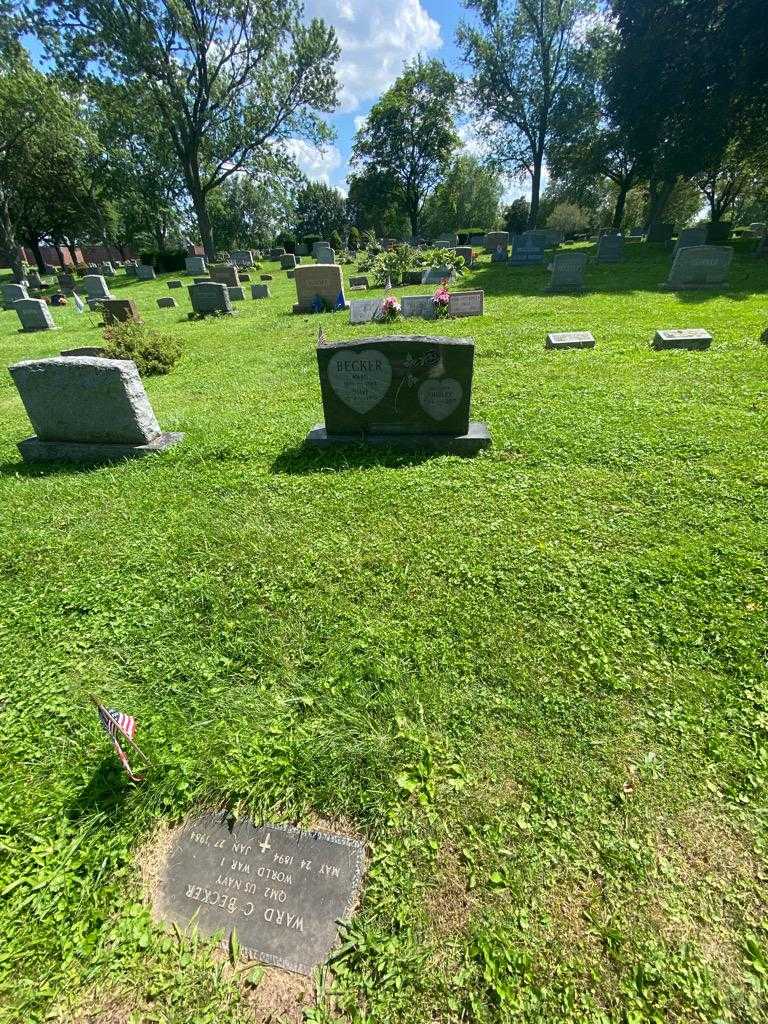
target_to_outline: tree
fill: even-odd
[[[576,21],[591,8],[584,0],[465,0],[465,7],[478,13],[479,26],[461,23],[456,39],[473,71],[471,93],[483,133],[493,151],[496,164],[517,176],[528,174],[531,181],[529,227],[535,227],[538,215],[543,165],[557,111],[567,109],[575,71]]]
[[[511,234],[517,234],[523,232],[526,228],[529,222],[530,205],[528,200],[524,197],[519,197],[504,209],[503,215],[504,229]]]
[[[708,204],[710,213],[710,222],[720,222],[728,212],[732,212],[741,198],[746,194],[753,193],[766,176],[765,163],[768,153],[766,149],[748,154],[743,153],[738,145],[731,144],[719,162],[708,167],[693,179]]]
[[[334,31],[317,19],[303,25],[299,0],[111,0],[37,0],[38,28],[50,50],[70,71],[82,73],[94,67],[106,77],[127,84],[139,83],[151,99],[152,106],[171,143],[195,213],[205,253],[213,259],[214,245],[208,207],[208,197],[230,177],[243,169],[255,155],[278,150],[282,141],[293,136],[320,143],[331,134],[316,112],[329,112],[335,108],[337,86],[334,69],[340,53]]]
[[[257,247],[264,248],[271,245],[279,231],[292,222],[297,196],[305,181],[298,168],[288,156],[272,157],[265,163],[263,158],[227,180],[211,197],[210,204],[213,233],[219,248],[226,250]]]
[[[473,156],[463,155],[456,158],[448,170],[445,177],[425,203],[423,218],[423,223],[427,234],[436,236],[444,232],[455,232],[463,228],[476,227],[492,229],[497,221],[503,188],[498,172],[484,164]]]
[[[347,214],[345,200],[337,189],[318,181],[306,183],[297,196],[294,216],[295,234],[299,238],[309,235],[316,234],[325,240],[334,232],[345,233]]]
[[[365,123],[356,134],[352,151],[352,166],[372,171],[393,182],[400,201],[408,217],[412,235],[417,236],[424,203],[444,175],[459,140],[454,128],[453,115],[457,100],[457,80],[442,63],[436,60],[424,61],[417,57],[372,108]]]
[[[560,231],[567,237],[586,230],[589,225],[589,217],[582,209],[574,204],[566,203],[559,203],[554,208],[547,220],[547,226]]]
[[[377,170],[374,166],[369,165],[358,174],[348,176],[348,194],[346,203],[347,219],[362,231],[373,231],[375,236],[400,238],[406,236],[409,230],[407,215],[403,206],[402,197],[398,184],[391,174]]]

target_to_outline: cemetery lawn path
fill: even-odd
[[[325,824],[366,837],[370,855],[362,904],[323,991],[302,991],[310,1021],[647,1024],[768,1020],[766,821],[768,770],[768,354],[768,266],[737,241],[729,292],[661,293],[670,255],[653,246],[629,245],[623,265],[589,267],[583,296],[547,296],[545,269],[480,265],[465,281],[487,292],[484,318],[396,328],[476,339],[473,418],[488,423],[494,447],[473,460],[359,451],[308,453],[303,437],[322,417],[314,349],[319,325],[331,341],[388,333],[382,325],[352,328],[346,315],[292,316],[294,285],[275,268],[271,300],[239,302],[236,317],[189,323],[187,292],[118,276],[112,290],[135,299],[147,321],[177,335],[185,352],[173,372],[145,384],[163,429],[186,432],[186,442],[160,456],[99,469],[25,468],[14,445],[31,431],[6,366],[100,340],[95,318],[54,308],[57,333],[19,334],[16,313],[0,312],[0,995],[0,1021],[203,1023],[265,1021],[275,1006],[276,979],[258,969],[235,974],[211,945],[165,933],[151,922],[139,872],[166,828],[203,809],[225,807],[259,821]],[[89,702],[90,693],[136,717],[151,767],[141,787],[125,782]],[[654,352],[648,347],[656,328],[706,327],[716,339],[708,352]],[[544,352],[545,333],[589,329],[598,341],[594,351]],[[181,301],[179,310],[157,310],[155,299],[169,293]]]

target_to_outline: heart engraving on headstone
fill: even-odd
[[[442,421],[453,413],[462,400],[463,392],[461,384],[455,378],[442,378],[424,380],[418,389],[418,397],[419,403],[428,416],[437,421]]]
[[[373,349],[357,352],[352,349],[336,351],[328,364],[328,379],[334,391],[341,401],[358,413],[363,414],[372,409],[382,401],[390,386],[392,378],[392,369],[389,359],[380,351]]]

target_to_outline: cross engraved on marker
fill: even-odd
[[[269,841],[270,839],[271,833],[267,833],[265,840],[260,844],[259,844],[262,854],[267,850],[271,849],[271,845]]]

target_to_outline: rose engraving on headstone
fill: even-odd
[[[338,940],[338,921],[349,919],[360,891],[364,865],[363,843],[343,836],[268,824],[257,826],[244,818],[230,826],[226,812],[204,815],[186,826],[161,871],[157,908],[162,918],[183,928],[194,922],[206,937],[223,930],[225,947],[236,930],[241,956],[306,975],[326,961]]]

